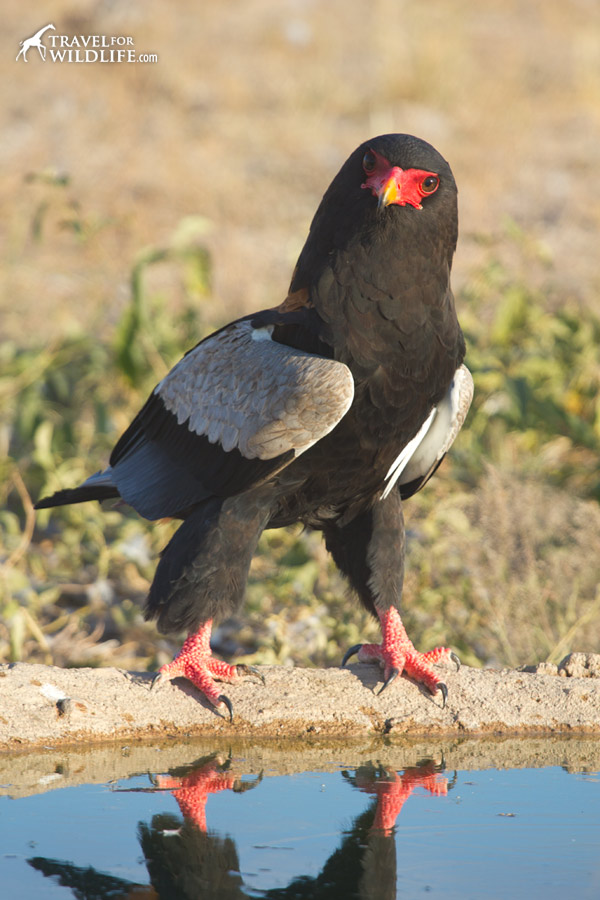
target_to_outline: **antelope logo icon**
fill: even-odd
[[[16,58],[16,62],[22,54],[25,62],[27,62],[27,52],[32,48],[37,46],[41,59],[45,62],[47,50],[41,40],[42,36],[47,30],[51,29],[55,30],[55,26],[52,24],[48,24],[37,32],[31,37],[20,42],[21,48]]]

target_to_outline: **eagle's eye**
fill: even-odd
[[[430,194],[436,191],[439,186],[440,180],[437,175],[430,175],[423,179],[420,185],[420,189],[423,194]]]

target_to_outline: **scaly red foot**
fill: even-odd
[[[264,678],[256,668],[242,664],[232,665],[216,659],[210,653],[210,639],[212,627],[212,620],[208,620],[196,633],[190,633],[184,643],[181,650],[172,662],[162,666],[153,679],[151,689],[169,679],[177,677],[185,677],[200,690],[213,706],[223,705],[228,709],[231,721],[233,721],[233,707],[228,697],[220,693],[215,683],[217,681],[232,683],[244,675],[255,675],[264,683]]]
[[[452,660],[460,669],[460,660],[449,648],[436,648],[425,653],[418,652],[408,637],[398,611],[392,607],[384,613],[379,614],[382,630],[382,644],[358,644],[349,649],[343,658],[342,665],[356,652],[360,662],[377,661],[384,670],[384,682],[379,694],[400,674],[404,673],[416,681],[424,684],[433,695],[441,691],[445,707],[447,696],[447,686],[439,680],[431,664]]]

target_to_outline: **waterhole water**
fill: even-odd
[[[135,898],[173,900],[243,897],[389,900],[430,896],[464,900],[484,898],[599,898],[600,890],[600,745],[597,741],[543,739],[402,743],[379,740],[366,743],[310,743],[215,746],[205,742],[103,747],[85,751],[45,748],[33,754],[0,757],[0,895],[7,900]]]

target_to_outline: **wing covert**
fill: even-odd
[[[272,325],[255,328],[249,320],[241,320],[205,339],[186,355],[157,386],[148,401],[117,444],[111,457],[111,477],[123,498],[149,519],[172,515],[209,496],[230,496],[265,480],[330,432],[350,408],[354,394],[354,382],[349,369],[342,363],[279,343],[271,338]]]
[[[167,409],[196,434],[206,436],[211,443],[219,443],[226,452],[236,448],[245,458],[271,459],[291,449],[298,455],[330,431],[347,411],[353,399],[354,383],[349,369],[342,363],[293,348],[271,339],[272,326],[254,328],[249,321],[241,321],[206,340],[184,357],[155,389]]]

